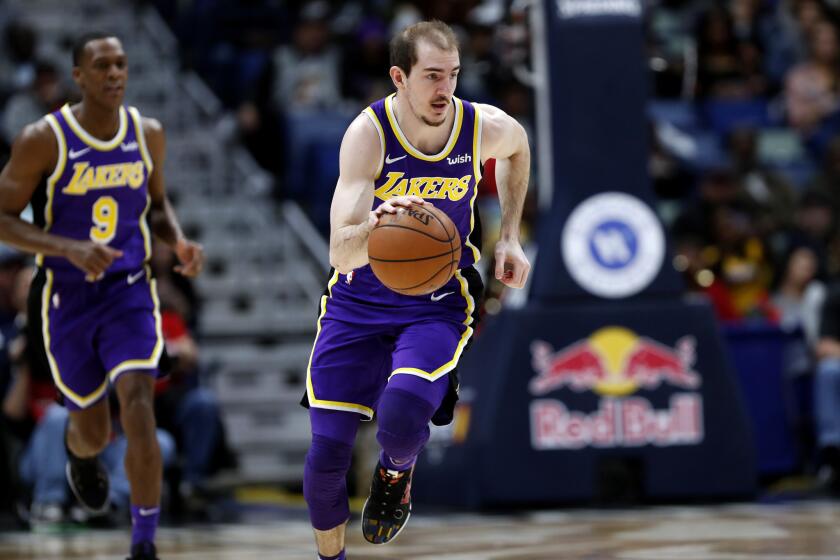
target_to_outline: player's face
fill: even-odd
[[[405,82],[408,101],[410,106],[416,117],[429,126],[439,126],[445,123],[452,106],[452,98],[455,92],[460,65],[458,50],[443,50],[426,41],[420,40],[416,47],[417,60]]]
[[[74,79],[81,90],[84,98],[105,106],[116,109],[122,104],[128,75],[128,64],[126,55],[119,40],[115,38],[105,38],[91,41],[86,45],[83,55],[78,66],[74,67],[73,72]]]

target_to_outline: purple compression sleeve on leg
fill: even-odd
[[[304,473],[304,496],[308,504],[311,522],[314,528],[320,530],[329,530],[345,522],[350,516],[346,482],[346,475],[350,466],[353,444],[360,419],[359,415],[354,413],[312,408],[310,412],[313,436],[312,443],[307,454]]]

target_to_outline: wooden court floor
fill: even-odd
[[[612,511],[576,510],[526,513],[515,515],[425,515],[417,510],[403,534],[390,545],[374,546],[363,542],[357,521],[349,529],[348,558],[355,560],[610,560],[816,560],[840,559],[840,502],[823,501],[773,505],[734,505],[703,507],[670,507]],[[315,558],[309,526],[300,516],[291,520],[263,520],[245,524],[195,527],[178,529],[161,528],[158,539],[160,560],[311,560]],[[127,530],[47,534],[20,532],[0,533],[0,560],[40,560],[63,559],[113,560],[125,558]]]

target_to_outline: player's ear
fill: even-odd
[[[81,78],[81,68],[78,66],[73,66],[72,71],[72,78],[75,83],[79,86],[82,84],[80,82]]]
[[[405,84],[407,77],[404,72],[400,67],[396,66],[392,66],[389,71],[391,77],[395,87],[400,90],[405,88]]]

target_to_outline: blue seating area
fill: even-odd
[[[811,375],[806,375],[796,379],[787,369],[788,357],[802,342],[801,331],[788,332],[770,324],[745,324],[725,326],[722,333],[731,363],[736,372],[744,405],[751,423],[756,450],[759,475],[774,476],[794,473],[800,468],[808,450],[803,448],[801,435],[797,432],[803,418],[812,416],[810,405]]]
[[[727,165],[726,138],[733,131],[743,127],[757,130],[758,158],[762,165],[785,176],[795,188],[801,189],[811,178],[818,167],[805,149],[797,133],[784,125],[774,113],[772,103],[766,99],[748,100],[710,100],[698,104],[690,100],[654,99],[648,103],[647,115],[657,127],[669,127],[671,137],[678,137],[679,145],[669,144],[667,138],[663,143],[669,151],[690,169],[696,172]]]

